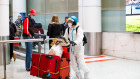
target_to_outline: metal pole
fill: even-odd
[[[38,52],[40,55],[41,51],[41,42],[39,42],[38,45]]]
[[[3,43],[3,56],[4,68],[4,79],[6,79],[6,43]]]
[[[133,3],[131,3],[131,16],[132,14],[132,5]],[[132,0],[130,1],[132,2]]]
[[[46,40],[44,40],[44,55],[46,52]]]

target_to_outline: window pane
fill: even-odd
[[[68,0],[69,6],[69,12],[78,12],[78,0]]]
[[[67,10],[67,0],[46,0],[46,12],[49,13],[61,13],[59,12],[63,13],[62,12],[64,13],[65,12],[66,14]]]
[[[125,9],[125,0],[102,0],[102,30],[105,31],[126,31],[125,28],[126,30],[125,19],[125,12],[126,14]]]

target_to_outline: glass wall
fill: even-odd
[[[112,32],[110,31],[114,32],[114,31],[118,32],[122,32],[126,31],[126,25],[125,18],[126,20],[125,13],[126,13],[125,8],[125,0],[102,0],[102,31],[106,31],[109,32],[107,31]]]
[[[49,23],[51,22],[52,16],[56,14],[57,16],[58,14],[59,20],[61,24],[64,23],[65,19],[65,17],[69,16],[73,16],[73,15],[78,17],[78,0],[25,0],[27,1],[26,4],[26,10],[27,8],[26,15],[28,15],[29,14],[31,9],[35,9],[37,11],[37,15],[32,17],[35,21],[35,23],[41,23],[44,31],[44,35],[47,35],[47,31]],[[36,42],[34,43],[33,44],[33,51],[34,53],[38,51],[37,47],[38,49],[38,46]],[[21,48],[25,49],[25,43],[22,43],[20,44]],[[43,51],[44,46],[45,45],[41,44],[41,51],[42,53],[45,51]],[[17,49],[15,45],[15,50],[18,51],[18,50],[21,51],[17,46]],[[48,51],[49,49],[48,44],[47,42],[47,46],[46,50]],[[20,38],[21,40],[22,38],[22,34]],[[22,51],[25,52],[25,51],[26,50]]]
[[[50,22],[53,15],[55,14],[59,16],[59,19],[60,23],[64,23],[64,20],[66,16],[71,16],[73,15],[78,17],[78,0],[28,0],[27,3],[27,10],[28,14],[31,9],[35,9],[37,12],[37,16],[34,17],[36,23],[41,23],[43,26],[43,30],[44,28],[45,34],[46,34],[48,26],[48,25]]]

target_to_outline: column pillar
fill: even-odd
[[[8,38],[9,36],[9,0],[0,0],[0,40],[6,40],[10,38]],[[3,63],[3,50],[2,52],[3,48],[1,44],[0,45],[0,65],[4,64]],[[10,61],[9,53],[10,54],[8,51],[8,45],[6,49],[7,49],[6,55],[7,63],[7,65]]]
[[[100,55],[101,53],[101,0],[79,0],[79,6],[78,4],[79,10],[79,22],[81,27],[83,28],[88,40],[88,42],[85,46],[85,54],[90,55]]]
[[[26,13],[26,0],[13,0],[13,22],[14,22],[18,19],[18,15],[20,15],[20,13]]]

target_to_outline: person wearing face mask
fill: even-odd
[[[26,39],[30,39],[34,38],[34,21],[31,17],[31,16],[35,16],[36,14],[36,10],[32,9],[31,11],[30,9],[30,13],[29,16],[24,19],[23,26],[23,38]],[[26,47],[26,61],[25,62],[26,66],[26,70],[29,71],[30,71],[31,60],[32,52],[32,42],[27,42],[25,43]]]
[[[21,27],[22,23],[22,17],[19,15],[17,21],[16,19],[15,24],[17,27]]]
[[[68,25],[69,27],[67,28],[64,36],[65,38],[70,40],[70,42],[72,45],[73,46],[71,51],[73,52],[70,53],[70,57],[71,63],[70,61],[71,65],[71,70],[70,68],[71,72],[70,70],[71,79],[83,79],[82,76],[81,75],[81,71],[85,72],[84,73],[84,77],[85,77],[84,79],[89,79],[88,74],[89,74],[89,70],[85,63],[84,58],[84,51],[83,40],[83,36],[84,38],[83,32],[80,26],[79,25],[78,20],[76,16],[71,16],[68,20]],[[75,71],[76,76],[75,74],[75,77],[71,77],[73,76],[72,73],[73,75]]]
[[[62,25],[62,32],[64,36],[65,31],[68,27],[68,26],[67,22],[69,17],[65,17],[65,21]]]
[[[17,29],[16,36],[20,37],[22,32],[22,17],[19,15],[17,20],[15,21],[16,29]]]

